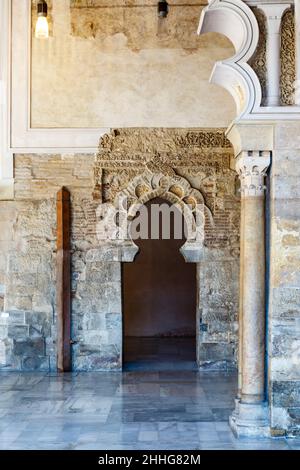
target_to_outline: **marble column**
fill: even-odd
[[[281,31],[281,22],[284,12],[289,8],[288,4],[275,4],[270,3],[270,4],[259,5],[259,7],[266,15],[267,28],[266,49],[267,82],[267,93],[265,105],[268,106],[280,106],[280,85],[281,63],[280,59]]]
[[[241,249],[240,272],[240,314],[239,325],[240,329],[239,338],[239,394],[235,410],[230,420],[233,431],[239,436],[261,436],[269,434],[268,417],[268,411],[265,401],[265,270],[265,180],[266,172],[270,164],[270,152],[252,151],[242,151],[236,159],[236,168],[241,181],[241,196],[242,200],[241,209]]]
[[[239,290],[240,294],[239,303],[239,314],[238,323],[239,327],[238,334],[239,332],[238,339],[239,344],[238,349],[238,391],[237,398],[239,399],[241,398],[242,390],[243,356],[242,343],[243,345],[243,284],[244,286],[243,279],[243,269],[240,268],[240,273]],[[244,199],[242,196],[241,201],[241,212],[240,233],[240,258],[244,260]]]
[[[294,8],[295,8],[295,42],[296,64],[296,71],[295,92],[295,103],[296,105],[300,105],[300,1],[296,0]]]

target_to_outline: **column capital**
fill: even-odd
[[[266,188],[264,183],[266,174],[271,162],[271,151],[244,151],[236,158],[235,167],[241,182],[241,194],[245,197],[257,197],[264,196],[265,188]]]
[[[280,32],[281,23],[282,17],[286,10],[291,7],[291,4],[283,3],[272,3],[268,4],[257,4],[258,8],[263,11],[265,15],[267,20],[268,30],[268,34],[279,34]]]

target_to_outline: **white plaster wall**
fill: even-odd
[[[210,34],[203,37],[196,37],[197,24],[202,7],[197,2],[182,0],[181,4],[197,4],[187,7],[171,6],[166,31],[157,36],[158,32],[156,8],[147,8],[148,0],[144,0],[145,7],[138,9],[84,8],[70,11],[70,0],[52,0],[51,19],[51,37],[47,40],[32,39],[32,109],[31,120],[34,127],[226,127],[235,116],[234,102],[226,91],[208,83],[211,71],[216,61],[233,55],[233,49],[228,40],[218,35]],[[98,0],[93,4],[108,5],[108,1]],[[96,29],[94,36],[90,33],[91,21]]]

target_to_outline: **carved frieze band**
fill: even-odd
[[[236,190],[236,172],[231,168],[230,163],[233,157],[233,149],[223,129],[143,128],[122,128],[113,130],[101,138],[98,152],[95,158],[95,177],[94,198],[99,200],[101,208],[121,207],[127,211],[128,221],[132,221],[140,207],[156,198],[161,198],[176,206],[184,215],[188,232],[187,241],[181,251],[187,260],[200,260],[199,251],[203,245],[210,246],[233,246],[238,247],[239,214],[235,209],[240,201]],[[229,227],[233,227],[233,237],[224,227],[224,219]],[[220,238],[216,238],[215,224],[220,224]],[[229,215],[227,207],[232,200],[232,207]]]
[[[124,129],[116,129],[101,138],[95,164],[95,179],[96,183],[95,196],[104,201],[113,201],[117,193],[128,185],[133,178],[146,172],[166,176],[177,179],[181,176],[203,174],[204,179],[222,171],[223,168],[229,168],[229,162],[232,155],[232,150],[230,142],[226,137],[223,129],[162,129],[126,128]]]
[[[246,152],[242,152],[237,159],[236,164],[236,170],[239,175],[241,183],[241,194],[245,197],[259,197],[264,196],[266,187],[265,184],[265,178],[271,162],[271,151],[248,151]]]
[[[99,158],[106,152],[116,151],[123,152],[130,151],[131,154],[140,153],[152,153],[173,151],[184,148],[199,148],[204,149],[211,148],[231,148],[231,144],[225,135],[225,129],[189,129],[139,128],[124,128],[122,129],[115,129],[110,133],[105,135],[100,139],[99,148]]]

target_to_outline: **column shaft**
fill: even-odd
[[[242,329],[242,386],[241,401],[247,403],[255,403],[263,401],[264,397],[264,372],[265,350],[265,249],[264,196],[243,196],[244,224],[244,239],[243,258],[241,261],[241,265],[243,273],[243,284],[242,288],[243,298]]]
[[[267,21],[266,55],[267,75],[267,87],[266,106],[280,106],[280,77],[281,71],[280,52],[281,38],[280,34],[281,30],[281,22],[282,16],[288,7],[288,4],[263,4],[258,7],[265,13]]]
[[[244,259],[244,200],[242,196],[241,201],[241,211],[240,234],[240,270],[239,293],[239,313],[238,324],[239,332],[238,339],[239,343],[238,348],[238,398],[241,398],[242,390],[242,376],[243,354],[243,347],[242,349],[243,341],[243,289],[244,285],[243,278],[243,268],[242,264]]]
[[[256,149],[261,141],[263,145],[266,137],[270,137],[267,131],[261,139],[261,128],[249,126],[248,130],[241,126],[237,126],[228,133],[229,138],[235,145],[235,167],[241,181],[241,221],[240,244],[240,298],[239,321],[239,353],[238,396],[235,402],[235,408],[229,420],[231,428],[237,437],[270,437],[269,409],[265,394],[265,346],[266,342],[265,321],[266,315],[265,294],[265,265],[266,261],[265,246],[265,179],[268,168],[271,162],[271,151],[249,150],[241,150],[241,142],[246,141],[250,148],[254,145]]]
[[[240,246],[240,299],[239,322],[239,380],[238,387],[239,393],[238,398],[244,403],[258,403],[264,401],[265,381],[265,262],[265,189],[264,181],[267,169],[270,163],[270,152],[246,151],[240,154],[236,161],[236,168],[241,180],[241,223]]]

